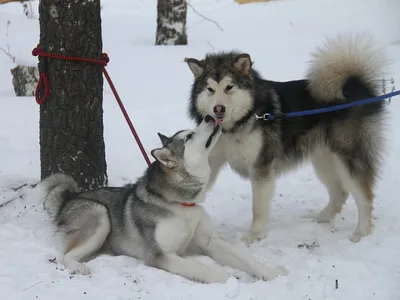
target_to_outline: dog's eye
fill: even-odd
[[[234,87],[232,85],[228,85],[225,87],[225,91],[228,91],[232,89]]]
[[[193,136],[193,134],[191,133],[186,136],[186,141],[190,140]]]
[[[214,91],[211,87],[208,87],[208,92],[209,90],[212,94]]]

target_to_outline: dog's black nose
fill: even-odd
[[[204,117],[204,122],[209,123],[207,122],[213,121],[214,122],[215,121],[213,117],[209,115],[208,115]]]
[[[220,115],[225,113],[225,106],[223,105],[215,105],[213,109],[214,113]]]

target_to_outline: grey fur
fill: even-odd
[[[351,102],[379,95],[379,87],[387,61],[380,49],[371,46],[371,40],[365,36],[338,36],[327,40],[324,47],[319,48],[314,54],[307,73],[307,79],[287,82],[266,81],[253,67],[253,63],[249,55],[234,51],[207,54],[205,58],[201,60],[190,58],[186,60],[191,70],[196,70],[189,106],[190,117],[198,122],[204,114],[213,114],[214,105],[224,105],[226,110],[222,124],[224,134],[214,148],[210,156],[210,164],[212,171],[209,187],[212,186],[221,168],[227,164],[242,177],[251,179],[253,194],[253,222],[249,231],[242,239],[248,243],[265,238],[270,203],[274,193],[275,180],[283,174],[298,167],[303,162],[311,160],[318,176],[327,189],[330,197],[329,203],[320,213],[315,215],[318,222],[329,222],[339,213],[350,192],[356,200],[359,214],[358,224],[351,238],[355,242],[371,232],[373,191],[384,150],[384,128],[386,113],[385,102],[379,102],[330,113],[286,119],[279,117],[284,113],[331,106],[345,102]],[[278,118],[272,121],[256,120],[255,115],[260,116],[266,113],[272,114]],[[251,66],[251,71],[247,73],[246,66]],[[238,68],[238,60],[242,62]]]
[[[54,174],[42,181],[37,188],[42,194],[44,206],[55,226],[62,245],[63,264],[72,271],[83,274],[89,274],[88,265],[81,263],[86,259],[95,255],[104,250],[119,255],[127,255],[142,260],[146,265],[154,267],[201,282],[225,282],[230,276],[221,268],[212,268],[183,257],[189,254],[206,254],[220,263],[236,267],[262,279],[269,280],[286,273],[285,269],[271,269],[260,264],[249,253],[241,251],[221,240],[213,229],[211,219],[197,203],[204,201],[206,187],[211,172],[208,163],[208,156],[221,134],[220,128],[214,126],[215,119],[206,117],[196,129],[180,131],[170,137],[158,134],[163,146],[150,152],[156,160],[135,183],[120,187],[106,187],[80,193],[74,180],[66,174]],[[192,203],[194,207],[185,207]]]

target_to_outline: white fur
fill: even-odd
[[[199,94],[196,103],[196,107],[202,115],[212,114],[214,106],[219,105],[224,105],[226,108],[224,119],[222,125],[225,129],[229,129],[234,125],[235,121],[241,118],[241,116],[245,115],[252,106],[252,99],[249,91],[241,89],[234,85],[230,76],[226,76],[219,82],[217,82],[211,78],[206,79],[208,86]],[[232,90],[226,91],[228,84],[233,86]],[[207,91],[209,86],[215,91],[213,92]]]
[[[248,251],[242,250],[221,240],[212,225],[212,220],[201,206],[189,207],[184,207],[178,204],[168,205],[168,209],[173,212],[173,217],[162,220],[157,224],[155,237],[158,245],[166,256],[157,266],[162,269],[194,280],[208,283],[213,282],[226,282],[229,276],[221,267],[210,267],[183,257],[178,257],[188,252],[206,254],[220,264],[237,268],[261,279],[270,280],[288,272],[283,268],[270,268],[263,265],[254,259]],[[210,152],[221,143],[230,142],[221,140],[220,133],[214,137],[213,141],[209,148],[204,148],[204,139],[209,136],[208,130],[202,126],[210,126],[203,122],[195,129],[195,134],[207,135],[195,137],[188,141],[185,146],[185,163],[188,169],[195,171],[199,176],[204,176],[205,182],[209,180],[211,169],[208,161]],[[247,159],[254,156],[249,156],[247,152],[259,147],[260,136],[251,136],[250,140],[243,139],[242,142],[248,146],[245,151],[238,156],[230,155],[231,159]],[[192,202],[201,202],[205,197],[205,190]],[[182,137],[186,136],[187,132],[183,132]],[[263,207],[265,202],[259,201]],[[242,171],[248,173],[250,169]],[[239,141],[230,141],[234,143]]]
[[[47,178],[42,181],[37,185],[32,193],[32,195],[43,202],[43,206],[51,218],[54,219],[59,211],[59,207],[63,204],[63,197],[58,196],[64,191],[77,192],[79,191],[79,187],[72,177],[61,174],[54,174]]]
[[[369,86],[373,88],[375,93],[379,93],[383,90],[380,88],[385,75],[384,71],[389,63],[384,54],[383,50],[375,45],[371,37],[365,34],[343,35],[339,35],[326,39],[324,45],[312,53],[312,58],[306,77],[309,81],[309,86],[314,97],[324,101],[331,101],[335,99],[344,99],[342,92],[342,88],[345,81],[350,76],[358,76]]]
[[[103,245],[105,241],[111,230],[111,226],[107,210],[104,206],[98,205],[94,207],[98,212],[92,212],[97,214],[98,216],[99,223],[94,230],[93,234],[88,235],[87,239],[79,240],[76,247],[74,247],[64,255],[63,260],[64,265],[73,272],[78,273],[84,275],[90,274],[90,270],[85,264],[80,262],[83,259],[90,253],[94,253],[100,249]]]
[[[326,223],[330,221],[340,212],[348,197],[348,193],[344,187],[342,180],[339,173],[338,168],[335,163],[335,156],[327,151],[319,150],[314,155],[311,160],[316,174],[319,179],[325,186],[328,192],[329,197],[329,201],[325,208],[317,215],[311,215],[311,217],[314,217],[317,222],[322,223]]]
[[[211,218],[201,206],[186,207],[177,202],[160,201],[155,204],[166,208],[171,214],[159,216],[155,221],[155,236],[156,245],[160,250],[160,254],[147,260],[146,245],[146,237],[138,234],[132,215],[128,213],[132,208],[128,200],[125,215],[127,236],[121,241],[113,243],[115,247],[119,247],[117,252],[141,258],[153,266],[190,279],[207,283],[225,283],[230,277],[221,265],[227,265],[241,270],[263,280],[269,280],[288,273],[284,268],[272,268],[265,266],[252,257],[251,253],[246,249],[240,249],[221,240],[213,226]],[[102,247],[107,238],[114,239],[109,234],[111,230],[111,226],[107,209],[101,205],[96,205],[92,214],[96,217],[97,225],[88,232],[66,233],[63,238],[65,247],[63,261],[66,267],[78,273],[89,274],[91,270],[80,261],[86,256],[94,253]],[[213,121],[207,123],[203,122],[195,129],[193,138],[188,140],[185,145],[184,161],[188,171],[193,173],[207,183],[209,179],[211,171],[209,164],[209,154],[216,145],[221,134],[220,130],[215,135],[209,147],[204,146],[214,128]],[[215,260],[220,265],[212,267],[184,257],[189,254],[206,255]],[[193,202],[200,202],[205,199],[205,186]],[[186,131],[181,133],[181,137],[184,138],[193,131]],[[254,147],[257,139],[253,138],[252,142]],[[138,188],[138,196],[143,192]],[[243,159],[246,153],[241,153]],[[251,151],[249,147],[247,151]]]
[[[351,193],[356,203],[358,211],[358,222],[355,230],[349,239],[353,242],[358,242],[361,238],[370,234],[372,230],[372,222],[371,218],[372,204],[371,199],[368,199],[361,183],[352,178],[344,164],[338,156],[326,150],[319,149],[312,159],[312,163],[317,176],[327,189],[329,197],[329,201],[325,208],[321,210],[318,214],[313,213],[305,215],[306,218],[313,218],[320,223],[326,223],[331,221],[342,209],[350,193]]]
[[[252,186],[253,208],[253,220],[250,228],[247,233],[243,236],[242,240],[247,244],[251,244],[253,241],[262,239],[266,237],[268,217],[270,212],[270,204],[274,195],[276,176],[276,170],[272,167],[269,171],[270,175],[263,181],[259,181],[255,172],[259,168],[253,168],[263,143],[262,131],[250,131],[252,124],[248,124],[248,128],[242,128],[242,130],[233,134],[228,133],[221,136],[213,150],[209,158],[210,166],[212,170],[211,177],[209,183],[208,188],[212,187],[222,166],[228,163],[231,168],[243,177],[251,179]]]
[[[382,49],[374,45],[372,39],[366,35],[341,35],[327,39],[323,47],[318,48],[314,53],[306,77],[309,81],[309,87],[314,97],[324,101],[331,101],[335,99],[345,99],[341,89],[350,75],[360,78],[375,94],[379,94],[385,70],[389,64]],[[275,182],[277,177],[297,168],[302,161],[286,160],[274,160],[265,172],[265,180],[261,182],[255,173],[261,169],[254,165],[263,145],[266,141],[261,132],[250,130],[255,120],[251,120],[242,126],[235,134],[225,134],[221,137],[210,156],[211,175],[208,188],[212,187],[218,175],[220,169],[227,164],[240,175],[251,180],[253,197],[253,221],[249,230],[242,239],[248,244],[265,237],[271,200],[274,194]],[[309,153],[316,172],[320,180],[327,188],[329,196],[329,203],[319,214],[315,215],[317,222],[328,222],[337,215],[351,192],[356,201],[359,213],[359,221],[351,240],[356,241],[362,236],[369,234],[371,230],[371,216],[372,200],[365,195],[359,182],[352,179],[342,163],[324,148],[316,153]],[[222,126],[229,130],[238,119],[246,113],[252,102],[250,94],[246,91],[239,91],[236,86],[229,92],[225,92],[226,85],[231,84],[231,80],[228,76],[218,83],[211,79],[207,81],[209,87],[215,89],[214,93],[208,91],[206,87],[196,100],[197,109],[203,115],[212,113],[214,105],[226,105],[226,112]],[[362,130],[365,137],[371,135],[370,139],[376,141],[370,144],[379,148],[369,149],[374,159],[378,160],[381,144],[381,121],[379,117],[376,123],[371,117],[368,127]],[[268,136],[272,148],[280,147],[280,143],[274,141],[274,136]],[[316,131],[311,137],[316,138],[321,135]],[[304,141],[306,145],[312,142]],[[375,131],[376,137],[372,136]]]
[[[193,280],[209,283],[223,283],[227,281],[230,276],[220,267],[211,267],[190,259],[177,256],[188,251],[196,253],[204,253],[221,265],[226,265],[238,269],[263,280],[271,280],[278,276],[288,274],[284,268],[270,268],[263,265],[252,257],[249,251],[227,243],[220,239],[213,227],[211,219],[202,207],[197,207],[187,208],[176,205],[173,207],[174,217],[172,218],[163,220],[157,224],[156,233],[157,244],[161,247],[162,251],[167,254],[166,259],[162,261],[158,267]]]

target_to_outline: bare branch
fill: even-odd
[[[215,50],[214,46],[208,41],[207,42],[212,49]]]
[[[13,63],[15,63],[16,57],[12,55],[12,54],[4,49],[5,48],[0,47],[0,51],[1,51],[12,60]]]
[[[203,15],[197,11],[189,1],[187,1],[187,5],[198,15],[204,19],[213,23],[222,31],[224,31],[222,27],[214,20],[211,19]]]
[[[6,56],[7,56],[11,59],[13,63],[15,63],[16,57],[11,54],[10,45],[9,47],[8,38],[9,32],[9,27],[11,23],[10,20],[7,21],[6,34],[7,50],[1,47],[0,46],[0,51],[4,52]],[[2,0],[0,0],[0,1],[4,1]]]
[[[44,281],[40,281],[36,283],[31,286],[24,289],[21,291],[26,291],[34,287],[43,282]]]

